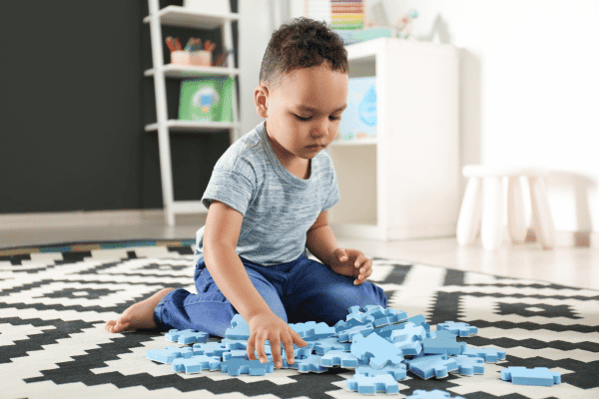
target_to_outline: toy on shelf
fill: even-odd
[[[216,47],[216,45],[208,40],[205,42],[203,48],[201,39],[192,37],[188,41],[184,49],[182,47],[179,38],[174,38],[170,36],[166,38],[166,43],[170,51],[171,61],[172,64],[181,65],[204,66],[213,66],[212,59],[212,54]]]

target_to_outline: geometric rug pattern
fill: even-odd
[[[194,290],[192,261],[194,245],[191,241],[159,242],[154,241],[27,248],[0,250],[0,398],[226,398],[355,398],[364,396],[347,390],[345,381],[353,376],[353,370],[334,368],[322,374],[302,373],[292,369],[282,369],[263,376],[231,376],[217,371],[195,374],[173,373],[170,366],[146,360],[145,351],[169,346],[162,332],[144,331],[110,334],[103,329],[106,320],[115,318],[130,305],[166,286]],[[400,392],[392,397],[404,398],[418,389],[438,389],[470,399],[570,398],[599,398],[599,291],[563,286],[545,282],[500,277],[421,264],[374,258],[373,274],[369,279],[385,289],[390,307],[407,312],[409,316],[424,315],[431,327],[448,320],[465,322],[478,328],[478,334],[462,340],[472,347],[493,347],[507,352],[506,360],[486,364],[484,375],[466,376],[451,374],[443,379],[423,380],[408,373],[408,379],[399,381]],[[545,367],[561,373],[561,383],[552,387],[519,386],[500,380],[501,369],[512,366]]]

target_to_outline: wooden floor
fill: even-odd
[[[542,280],[570,286],[599,289],[599,249],[595,247],[576,248],[563,246],[550,250],[544,250],[536,243],[516,246],[506,243],[500,250],[493,252],[484,251],[478,242],[468,247],[461,247],[457,245],[454,237],[445,238],[410,240],[388,242],[337,237],[340,245],[344,247],[360,249],[368,255],[395,259],[400,261],[421,263],[504,276]],[[178,220],[175,227],[166,226],[161,217],[141,218],[134,222],[121,223],[117,221],[110,224],[102,223],[80,223],[70,226],[59,223],[54,226],[44,223],[44,227],[20,227],[14,223],[0,223],[0,248],[72,242],[85,242],[105,240],[168,239],[190,239],[195,237],[195,232],[203,223],[203,219],[197,217]]]

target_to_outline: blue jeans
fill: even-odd
[[[324,264],[311,260],[303,255],[295,261],[266,267],[241,259],[252,283],[275,314],[288,323],[297,323],[311,321],[324,322],[331,326],[341,319],[345,320],[351,306],[379,305],[387,308],[387,299],[383,290],[369,281],[357,286],[353,284],[355,278],[337,274]],[[205,332],[215,336],[224,337],[226,329],[230,327],[231,318],[238,312],[220,291],[202,260],[197,265],[194,276],[197,294],[193,294],[183,289],[178,289],[167,294],[154,310],[154,319],[159,329],[192,329]]]

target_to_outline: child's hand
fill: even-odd
[[[372,260],[367,257],[359,250],[337,248],[332,254],[330,263],[329,265],[333,271],[339,274],[352,277],[357,277],[353,284],[358,285],[364,283],[368,277],[372,274]]]
[[[267,362],[267,357],[265,351],[265,340],[270,342],[273,358],[276,368],[282,368],[281,351],[281,343],[283,344],[287,357],[287,361],[290,365],[294,363],[294,343],[300,347],[304,347],[308,344],[301,338],[297,332],[293,331],[285,321],[278,317],[273,313],[259,313],[251,318],[248,322],[250,329],[250,336],[248,341],[247,352],[249,360],[256,360],[255,349],[262,364]]]

